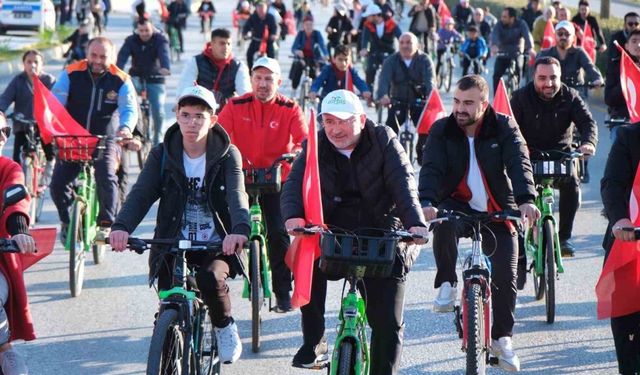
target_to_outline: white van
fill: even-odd
[[[4,34],[9,30],[25,30],[42,31],[46,29],[52,30],[55,29],[55,11],[54,6],[51,0],[0,0],[0,34]]]

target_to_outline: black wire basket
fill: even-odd
[[[380,235],[362,235],[351,233],[323,233],[321,239],[322,256],[320,265],[324,272],[331,275],[344,277],[352,275],[357,275],[361,277],[382,278],[389,277],[392,272],[399,237],[386,234],[382,231],[378,231]]]
[[[248,193],[252,194],[259,193],[275,193],[280,192],[282,183],[281,176],[281,169],[282,167],[279,163],[270,168],[251,168],[243,170],[245,178],[245,187]]]
[[[576,167],[576,160],[569,158],[564,158],[559,160],[531,160],[532,167],[534,178],[539,179],[551,179],[569,177],[575,173]]]

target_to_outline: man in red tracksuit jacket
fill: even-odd
[[[271,58],[264,57],[257,60],[253,65],[251,81],[253,92],[231,99],[219,114],[218,122],[228,133],[232,142],[241,152],[243,159],[243,169],[251,166],[255,168],[269,168],[277,158],[284,154],[299,151],[303,140],[307,137],[308,130],[300,107],[290,99],[277,93],[282,81],[280,67],[277,61]],[[291,273],[283,261],[289,244],[289,239],[280,210],[280,193],[261,194],[260,204],[265,217],[269,247],[269,259],[273,276],[273,290],[276,296],[276,312],[286,312],[291,310]],[[290,165],[284,164],[282,168],[282,181],[284,182],[290,170]]]

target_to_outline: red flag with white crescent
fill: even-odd
[[[553,23],[551,19],[549,19],[545,27],[543,39],[541,45],[541,49],[545,49],[553,47],[556,43],[555,36],[555,32]]]
[[[620,82],[623,94],[625,98],[630,116],[630,123],[640,122],[640,92],[638,89],[638,85],[640,85],[640,69],[634,62],[624,49],[616,42],[614,43],[621,53],[620,68]]]
[[[584,33],[584,37],[582,43],[582,47],[585,51],[589,57],[592,63],[595,63],[596,55],[596,44],[594,36],[591,28],[588,22],[585,22]]]
[[[499,113],[513,117],[514,117],[508,96],[507,95],[505,86],[504,81],[500,78],[499,83],[494,96],[493,105],[494,110]]]
[[[439,119],[446,117],[447,113],[444,106],[438,91],[434,88],[431,93],[427,102],[419,118],[417,130],[418,134],[428,134],[431,127],[433,123]]]

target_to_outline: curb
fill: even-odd
[[[0,63],[0,76],[9,76],[17,74],[23,71],[23,66],[22,61],[20,57],[19,57],[12,60],[6,61]],[[54,47],[41,51],[44,57],[45,61],[58,59],[62,59],[63,55],[66,50],[66,45],[59,45]]]

